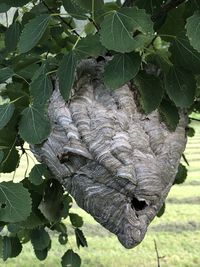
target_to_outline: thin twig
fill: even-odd
[[[80,36],[76,30],[72,27],[71,23],[69,23],[64,19],[60,16],[57,17],[60,19],[61,23],[62,22],[68,26],[72,31],[73,29],[73,31],[76,35],[80,37]],[[47,8],[49,12],[53,14],[54,12],[55,14],[54,10],[49,7],[44,0],[42,0],[43,5]]]
[[[98,33],[100,29],[100,27],[92,18],[88,17],[88,20],[93,24],[97,31]]]
[[[25,151],[26,160],[27,164],[26,169],[24,175],[24,177],[25,179],[29,168],[29,160],[27,152]]]
[[[200,119],[189,117],[189,119],[200,122]]]
[[[155,252],[156,250],[157,263],[157,267],[161,267],[160,262],[160,258],[157,246],[156,240],[154,238]]]
[[[160,10],[159,10],[154,14],[153,14],[151,18],[153,22],[155,22],[161,18],[167,15],[167,13],[171,10],[175,8],[187,0],[171,0],[170,2],[164,5],[162,5]]]
[[[188,161],[184,153],[182,155],[184,162],[188,165],[186,166],[190,166]]]

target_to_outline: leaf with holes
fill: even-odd
[[[34,144],[38,144],[45,140],[49,135],[51,130],[51,128],[49,120],[45,114],[41,110],[34,107],[35,106],[31,106],[27,108],[22,112],[22,117],[19,124],[19,133],[23,139],[29,143]]]
[[[44,181],[42,176],[43,176],[45,172],[47,169],[46,165],[44,164],[36,164],[31,170],[30,174],[29,172],[29,178],[28,176],[29,181],[35,185],[39,185]]]
[[[68,100],[70,96],[71,91],[75,78],[75,73],[77,62],[75,53],[72,51],[63,57],[58,70],[59,86],[59,87],[61,94],[65,100]]]
[[[153,23],[151,19],[150,15],[146,14],[145,10],[134,8],[121,8],[120,10],[111,12],[105,16],[104,20],[101,24],[101,28],[100,32],[101,40],[102,44],[108,49],[113,50],[119,52],[130,52],[134,50],[139,48],[143,48],[153,37]]]
[[[19,43],[19,48],[21,53],[25,53],[32,49],[39,42],[48,26],[51,17],[47,14],[42,14],[44,15],[40,15],[29,21],[25,26],[22,32]]]
[[[62,267],[80,267],[81,265],[81,259],[78,254],[73,251],[74,250],[69,249],[63,256],[61,261]]]
[[[140,72],[137,76],[134,82],[135,82],[140,93],[141,99],[140,97],[142,107],[147,114],[151,112],[156,109],[159,105],[162,99],[164,93],[164,89],[161,82],[159,78],[153,75],[148,74],[144,72]]]
[[[4,128],[7,124],[11,118],[13,114],[15,107],[13,103],[5,103],[7,104],[0,105],[0,129]]]
[[[31,211],[31,198],[29,193],[27,189],[23,187],[24,186],[20,183],[7,182],[4,182],[0,183],[0,204],[1,202],[0,215],[1,221],[10,222],[18,222],[24,220],[30,215]]]
[[[107,86],[113,89],[116,89],[120,87],[130,80],[135,77],[139,70],[141,62],[141,58],[138,53],[131,52],[133,53],[118,54],[114,55],[113,60],[109,61],[105,68],[104,77],[104,81]]]
[[[196,83],[194,77],[194,75],[181,69],[174,66],[170,68],[170,69],[166,76],[165,81],[165,87],[168,94],[171,100],[179,107],[190,107],[194,100],[195,93],[196,87]]]
[[[199,39],[200,33],[200,15],[199,13],[195,13],[195,14],[187,19],[186,28],[186,32],[189,39],[190,43],[193,47],[194,48],[199,52],[200,52],[200,37]]]

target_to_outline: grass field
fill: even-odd
[[[154,243],[155,239],[159,254],[161,258],[160,261],[161,267],[200,267],[200,123],[196,122],[193,126],[196,131],[195,137],[189,139],[185,154],[188,159],[190,164],[188,177],[186,181],[183,185],[174,185],[167,199],[165,214],[160,218],[156,218],[150,226],[147,234],[143,242],[138,246],[131,250],[127,250],[122,247],[115,236],[110,233],[94,221],[92,217],[75,206],[73,209],[84,217],[84,223],[83,230],[87,237],[89,247],[80,249],[79,253],[82,259],[82,267],[157,267],[157,261]],[[57,236],[53,235],[53,244],[48,259],[43,262],[39,262],[34,256],[32,248],[30,244],[24,246],[24,250],[19,258],[6,261],[5,263],[0,263],[0,266],[15,267],[53,267],[60,266],[60,257],[70,247],[75,248],[75,244],[74,235],[72,235],[72,229],[69,228],[70,242],[64,246],[59,245],[57,241]],[[24,162],[20,171],[16,173],[15,179],[19,179],[24,173],[23,168],[26,162]],[[10,175],[6,175],[8,180]]]

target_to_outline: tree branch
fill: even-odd
[[[125,0],[124,5],[123,3],[122,7],[132,7],[134,4],[134,0]]]
[[[155,22],[161,18],[167,15],[167,13],[171,10],[175,8],[187,0],[171,0],[170,2],[162,6],[161,5],[161,9],[159,11],[152,15],[152,17],[151,17],[153,22]]]
[[[79,38],[80,36],[77,32],[72,26],[71,23],[69,23],[64,19],[60,16],[58,16],[61,22],[62,22],[68,26],[72,31],[73,29],[74,34],[75,33]],[[55,13],[54,10],[49,7],[44,0],[42,0],[43,5],[50,11],[48,12]]]

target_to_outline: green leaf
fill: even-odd
[[[158,30],[159,34],[163,34],[165,36],[166,32],[167,34],[168,35],[175,35],[175,36],[179,33],[184,30],[185,22],[184,17],[183,19],[183,14],[185,10],[185,3],[184,3],[171,10],[168,12],[167,13],[166,20],[162,21],[165,23],[162,23]]]
[[[162,99],[164,92],[164,90],[161,82],[159,78],[153,75],[148,74],[144,72],[142,72],[137,75],[135,80],[134,81],[140,93],[141,99],[140,97],[142,107],[147,115],[158,107]]]
[[[5,103],[7,104],[0,105],[0,129],[4,128],[7,124],[11,118],[13,114],[15,107],[13,103]]]
[[[196,12],[198,10],[200,10],[200,4],[199,0],[194,0],[196,1],[189,1],[185,2],[185,6],[184,17],[185,19],[193,15],[195,11]]]
[[[187,130],[186,132],[188,137],[194,137],[195,133],[195,129],[193,127],[189,127],[188,125]]]
[[[147,13],[151,14],[151,15],[156,11],[154,10],[158,10],[162,4],[163,2],[163,0],[136,0],[135,3],[137,7],[141,9],[145,9]]]
[[[22,32],[19,43],[19,48],[21,53],[25,53],[32,49],[34,47],[35,47],[42,37],[49,23],[51,17],[47,14],[43,14],[38,16],[33,19],[30,20],[25,26]]]
[[[157,214],[157,217],[160,217],[164,214],[165,210],[165,202]]]
[[[81,259],[77,253],[73,252],[74,251],[70,249],[63,255],[61,263],[62,265],[62,267],[80,267],[81,265]]]
[[[0,259],[3,258],[3,239],[1,235],[0,236]],[[3,227],[1,227],[1,232],[3,229]]]
[[[187,169],[184,165],[180,163],[178,169],[178,171],[175,178],[174,183],[175,184],[179,184],[184,183],[187,177]]]
[[[31,242],[33,246],[34,250],[41,250],[39,251],[46,249],[49,245],[51,240],[49,235],[45,229],[43,228],[41,229],[36,229],[32,230],[30,235],[31,237]]]
[[[49,136],[51,129],[50,123],[49,120],[41,110],[37,109],[33,106],[31,106],[27,108],[22,112],[22,117],[19,124],[19,133],[23,139],[29,143],[34,144],[38,144],[45,140]]]
[[[177,107],[189,107],[193,103],[195,94],[196,87],[196,83],[193,75],[190,73],[180,69],[175,66],[172,66],[166,76],[165,81],[165,87],[168,94],[171,100],[175,103]]]
[[[0,152],[0,164],[3,159],[4,157],[4,153],[1,149]]]
[[[96,57],[105,53],[105,49],[100,42],[99,35],[89,35],[84,38],[81,39],[78,43],[74,51],[79,59],[81,59],[89,57]]]
[[[134,50],[139,48],[143,48],[153,37],[153,23],[151,20],[150,15],[147,15],[144,10],[139,9],[135,8],[123,8],[119,10],[111,12],[105,16],[104,20],[101,24],[101,28],[100,32],[101,40],[102,44],[108,49],[113,50],[119,52],[130,52]]]
[[[38,211],[37,209],[36,213],[32,212],[31,213],[29,217],[24,221],[19,224],[24,228],[30,230],[28,229],[32,229],[43,226],[48,223],[47,222],[47,221],[42,214],[38,212]],[[33,202],[33,206],[35,204],[34,202],[35,200],[36,199],[32,198]]]
[[[92,10],[97,11],[99,9],[101,9],[104,5],[104,1],[102,0],[94,1],[96,0],[76,0],[78,3],[88,11],[94,11]]]
[[[189,41],[187,37],[186,37],[183,32],[181,35],[177,36],[171,44],[170,51],[172,55],[172,59],[174,63],[185,69],[190,71],[196,74],[199,74],[200,72],[200,53],[199,53],[191,46]]]
[[[7,30],[5,33],[5,42],[6,50],[10,52],[11,51],[15,50],[17,46],[19,39],[21,31],[21,26],[19,22],[14,22]]]
[[[68,235],[67,234],[63,234],[61,233],[58,238],[59,243],[62,245],[63,245],[67,244],[68,240]]]
[[[4,149],[4,158],[2,162],[1,163],[1,172],[5,173],[9,173],[13,171],[18,167],[20,158],[18,150],[14,147],[9,149]]]
[[[5,261],[10,257],[11,257],[12,250],[11,241],[10,243],[10,238],[6,236],[4,237],[3,238],[3,260]]]
[[[68,100],[70,96],[70,94],[75,78],[75,73],[77,62],[76,57],[73,51],[72,51],[63,57],[58,70],[59,86],[59,87],[61,94],[65,100]]]
[[[46,165],[44,164],[38,164],[34,165],[34,166],[29,174],[29,178],[28,176],[29,181],[35,185],[39,185],[44,181],[42,176],[43,176],[45,172],[47,169]]]
[[[58,221],[61,217],[62,206],[63,198],[63,194],[64,192],[62,186],[57,180],[53,179],[50,180],[49,179],[45,186],[43,199],[38,207],[39,210],[41,211],[45,218],[52,222]]]
[[[44,74],[41,74],[40,76],[33,80],[30,86],[30,92],[33,98],[33,104],[35,107],[39,107],[44,108],[44,107],[46,103],[52,95],[53,87],[51,80],[48,75]]]
[[[0,13],[2,13],[7,12],[10,8],[10,6],[5,3],[0,3]]]
[[[6,81],[14,75],[14,74],[13,70],[7,67],[0,69],[0,83],[2,83]]]
[[[200,15],[199,13],[195,13],[195,14],[187,19],[186,28],[187,35],[189,39],[190,43],[193,47],[194,48],[199,52],[200,52]]]
[[[22,243],[21,245],[20,241],[18,237],[10,237],[9,240],[10,238],[11,248],[11,253],[10,257],[12,258],[16,257],[21,253],[22,249]]]
[[[83,221],[82,217],[81,217],[77,214],[73,213],[69,213],[69,215],[71,223],[73,226],[79,228],[77,227],[82,227],[83,223]]]
[[[73,202],[72,198],[68,195],[64,195],[62,201],[63,208],[62,208],[61,212],[61,216],[62,218],[66,218],[69,214],[69,211],[72,206],[72,202]]]
[[[165,122],[171,131],[175,131],[180,119],[178,110],[177,108],[171,101],[163,100],[160,105],[159,108],[160,113],[162,118]]]
[[[20,231],[20,225],[15,223],[11,223],[7,225],[7,228],[10,233],[15,234],[19,231]]]
[[[131,52],[133,53],[118,54],[114,55],[113,60],[109,61],[105,68],[104,77],[104,81],[105,83],[109,88],[116,89],[120,87],[130,80],[136,76],[139,70],[141,62],[141,58],[138,53]]]
[[[87,17],[85,14],[94,11],[92,10],[97,11],[97,10],[102,8],[104,4],[104,1],[102,0],[94,1],[96,0],[63,0],[63,5],[66,11],[72,16],[78,19],[87,19]]]
[[[0,145],[1,149],[5,149],[4,152],[4,154],[7,154],[6,148],[7,150],[11,150],[11,147],[15,145],[14,144],[16,140],[17,132],[18,117],[15,112],[12,117],[6,126],[1,130],[0,131]]]
[[[67,230],[66,226],[63,222],[59,222],[57,223],[52,226],[52,230],[54,230],[58,232],[58,233],[67,234]]]
[[[87,247],[88,246],[87,241],[82,231],[83,230],[81,230],[77,228],[75,230],[76,241],[78,249],[80,246],[85,247]]]
[[[35,250],[34,248],[34,252],[38,260],[42,261],[46,259],[48,254],[48,249],[46,248],[43,250]]]
[[[20,7],[28,3],[29,2],[31,1],[28,0],[0,0],[4,3],[5,3],[11,7]]]
[[[11,222],[15,223],[26,219],[29,215],[31,211],[31,200],[30,195],[27,189],[25,189],[21,183],[6,182],[2,182],[1,184],[0,182],[0,204],[1,202],[0,215],[1,221]]]

